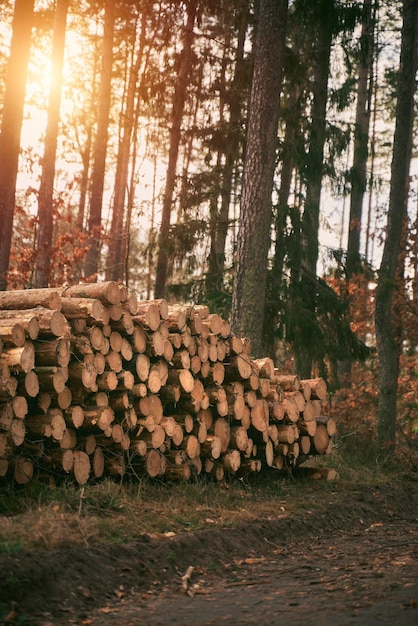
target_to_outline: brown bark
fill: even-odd
[[[170,136],[169,154],[162,212],[162,218],[158,241],[158,255],[155,282],[155,298],[164,298],[166,293],[169,254],[167,249],[169,240],[170,219],[174,193],[178,154],[181,135],[181,126],[188,84],[187,83],[192,61],[192,45],[194,37],[194,27],[197,5],[197,0],[189,0],[187,7],[187,21],[184,32],[183,48],[177,83],[173,98],[172,117]]]
[[[31,33],[34,19],[33,14],[34,0],[16,0],[14,7],[14,12],[11,43],[3,96],[2,117],[0,137],[0,282],[0,291],[6,290],[13,228],[13,221],[15,210],[16,181],[17,177],[20,146],[20,139],[24,108],[27,75],[31,41]]]
[[[48,106],[48,116],[44,144],[44,151],[42,159],[42,171],[38,197],[38,227],[36,235],[36,247],[37,255],[33,280],[34,286],[40,288],[48,286],[51,276],[51,258],[53,239],[54,209],[54,183],[56,164],[56,157],[59,127],[65,44],[66,23],[69,4],[69,0],[57,0],[55,10],[51,58],[51,79]]]
[[[264,303],[265,298],[268,250],[271,244],[270,235],[272,216],[271,196],[276,155],[280,96],[285,46],[287,11],[287,0],[262,0],[260,4],[249,115],[239,229],[238,234],[236,271],[232,302],[231,325],[234,333],[251,338],[255,357],[261,357],[263,317],[255,303]]]

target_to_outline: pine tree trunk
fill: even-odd
[[[266,286],[267,264],[268,251],[271,243],[270,232],[272,217],[272,207],[271,196],[276,155],[280,92],[281,88],[287,13],[287,1],[265,0],[260,3],[260,8],[248,126],[247,142],[241,205],[240,225],[238,234],[236,268],[231,317],[231,326],[235,333],[248,337],[251,341],[255,358],[262,356],[262,335],[263,319],[256,303],[262,303],[261,310],[264,306]]]
[[[391,450],[395,449],[397,399],[400,346],[395,332],[393,314],[393,305],[401,241],[402,231],[406,218],[408,180],[412,146],[412,136],[414,113],[415,78],[417,67],[418,6],[415,0],[403,0],[403,21],[400,66],[397,91],[396,119],[391,172],[391,183],[386,237],[380,269],[376,297],[375,319],[377,348],[380,366],[379,370],[378,421],[378,439],[381,444]]]
[[[15,202],[16,184],[20,144],[20,137],[23,117],[27,72],[31,41],[31,33],[33,22],[33,16],[34,0],[16,0],[15,5],[13,23],[13,29],[3,102],[0,141],[0,281],[0,290],[5,290],[7,285],[7,275],[11,247]]]
[[[162,216],[158,241],[158,257],[157,262],[154,294],[156,298],[164,298],[166,293],[167,274],[169,255],[167,247],[169,239],[171,209],[173,201],[178,156],[181,134],[181,125],[187,92],[188,80],[192,62],[192,45],[194,37],[194,27],[197,5],[197,0],[189,0],[187,7],[187,23],[185,28],[183,49],[177,84],[173,100],[172,119],[168,164],[162,210]]]
[[[99,256],[101,237],[101,221],[105,173],[109,118],[113,53],[113,42],[115,15],[115,2],[111,0],[106,0],[105,5],[104,31],[102,53],[102,59],[101,78],[99,94],[99,106],[91,182],[90,212],[88,224],[88,231],[89,235],[88,250],[84,266],[84,274],[86,278],[97,274],[99,265]]]
[[[36,250],[37,254],[35,270],[33,280],[33,286],[40,288],[47,287],[50,279],[51,252],[53,240],[53,192],[55,173],[55,164],[59,124],[65,43],[66,23],[69,4],[69,0],[58,0],[56,7],[52,46],[52,79],[49,96],[48,113],[48,119],[46,131],[42,164],[42,173],[38,197],[38,228],[36,242]]]

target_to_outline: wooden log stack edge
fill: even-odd
[[[327,395],[326,382],[321,378],[300,381],[299,376],[280,373],[270,358],[256,359],[251,356],[250,341],[233,334],[227,321],[204,306],[169,306],[165,300],[138,301],[123,285],[110,281],[60,288],[0,292],[0,480],[24,484],[34,477],[52,479],[70,476],[80,485],[106,477],[163,477],[169,480],[188,480],[202,473],[220,481],[229,475],[257,473],[269,468],[284,472],[316,454],[330,454],[336,429],[334,420],[322,414]]]

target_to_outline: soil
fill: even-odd
[[[418,619],[418,476],[412,475],[391,484],[361,485],[336,481],[331,489],[315,491],[315,486],[306,486],[306,508],[288,515],[279,510],[277,517],[226,528],[215,527],[196,532],[183,532],[170,537],[151,537],[142,533],[136,540],[124,545],[100,544],[66,547],[51,551],[37,549],[16,555],[0,553],[0,603],[7,607],[0,619],[0,624],[122,626],[145,624],[149,626],[231,624],[264,626],[269,624],[316,625],[375,625],[417,626]],[[319,507],[309,505],[318,497],[325,498]]]

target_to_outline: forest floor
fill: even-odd
[[[418,625],[418,475],[415,467],[406,471],[366,479],[355,475],[330,482],[294,475],[285,479],[272,475],[251,483],[234,480],[229,484],[146,487],[137,498],[137,510],[116,498],[109,484],[99,513],[89,506],[89,494],[82,492],[68,507],[39,491],[37,503],[12,514],[4,513],[4,505],[11,492],[0,492],[3,503],[0,524],[0,625],[78,625],[96,626],[245,624],[355,625],[394,624],[402,626]],[[146,501],[153,488],[159,492],[158,500]],[[199,511],[199,523],[193,517],[193,508]],[[100,527],[99,520],[106,518],[109,525]]]

